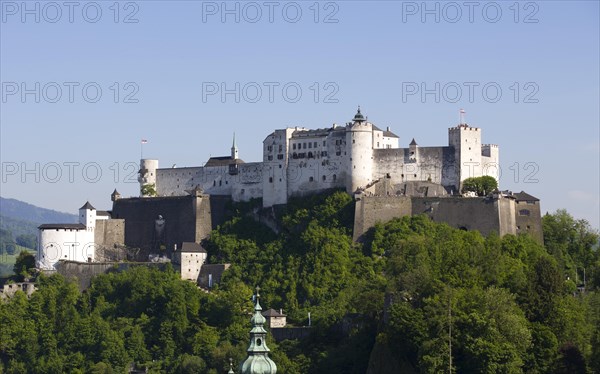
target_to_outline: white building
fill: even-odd
[[[499,150],[497,146],[481,143],[481,129],[463,123],[448,129],[448,146],[421,147],[413,138],[407,148],[400,148],[400,138],[388,128],[384,131],[366,120],[359,109],[353,119],[344,126],[334,125],[328,128],[312,129],[298,127],[276,130],[263,140],[263,162],[246,163],[238,157],[239,152],[234,140],[230,156],[210,158],[204,166],[179,168],[158,169],[158,160],[141,159],[140,188],[147,184],[155,184],[158,196],[181,196],[198,187],[209,195],[230,195],[234,201],[246,201],[252,198],[262,198],[264,207],[287,203],[291,196],[301,196],[333,188],[344,188],[349,194],[367,188],[374,183],[385,178],[393,184],[415,181],[427,181],[443,185],[449,193],[459,192],[463,179],[485,175],[489,175],[499,179]]]
[[[175,250],[173,256],[173,262],[180,266],[181,279],[190,280],[196,282],[199,277],[201,269],[205,262],[207,257],[207,252],[199,243],[183,242],[181,250]]]
[[[79,223],[69,224],[43,224],[38,227],[38,241],[37,264],[38,268],[48,271],[55,270],[55,265],[61,260],[84,262],[93,262],[95,257],[95,228],[97,219],[103,220],[108,218],[108,213],[104,212],[97,212],[95,208],[87,201],[79,210]]]

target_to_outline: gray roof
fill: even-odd
[[[110,217],[111,216],[110,212],[106,211],[102,211],[98,210],[96,214],[98,216],[106,216]]]
[[[84,209],[95,210],[95,209],[89,202],[88,200],[80,209]]]
[[[514,193],[514,195],[517,201],[539,201],[539,199],[523,191],[522,191],[518,193]]]
[[[383,136],[387,137],[398,138],[400,137],[398,136],[392,132],[388,130],[384,131],[383,132]]]
[[[189,242],[183,242],[181,252],[192,252],[207,253],[207,252],[199,243]]]
[[[39,226],[38,225],[38,229],[44,230],[45,229],[86,229],[86,226],[80,223],[76,224],[43,224]]]
[[[372,124],[372,127],[374,131],[381,131],[383,132],[383,136],[388,137],[400,138],[397,135],[390,131],[386,129],[387,130],[383,130],[378,127],[377,126]]]
[[[210,157],[209,159],[204,166],[207,167],[223,166],[227,166],[231,164],[243,164],[244,162],[243,160],[239,159],[234,159],[230,156],[221,156],[217,157]]]
[[[414,137],[409,145],[418,145],[415,140]]]
[[[280,313],[274,309],[272,309],[272,308],[268,310],[261,313],[265,317],[285,317],[286,315]]]

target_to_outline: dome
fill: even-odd
[[[360,107],[359,105],[357,112],[354,117],[353,120],[355,122],[364,122],[365,120],[364,116],[361,113]]]

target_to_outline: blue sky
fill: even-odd
[[[71,213],[89,199],[98,209],[110,209],[110,194],[115,187],[125,196],[137,195],[136,168],[140,155],[140,138],[148,139],[143,156],[160,160],[161,167],[202,165],[210,155],[228,155],[234,131],[244,161],[260,161],[262,140],[274,129],[289,126],[323,127],[350,121],[359,103],[370,121],[381,127],[390,126],[400,137],[401,146],[407,146],[413,137],[423,146],[447,145],[447,128],[457,124],[459,108],[465,108],[467,122],[483,129],[483,142],[500,145],[501,188],[528,192],[542,199],[543,212],[562,208],[600,227],[599,44],[599,6],[597,1],[484,2],[394,2],[390,1],[208,2],[197,1],[73,2],[72,9],[62,3],[1,1],[0,13],[0,70],[2,85],[0,120],[2,176],[0,195]],[[239,103],[232,92],[223,96],[208,89],[235,91],[239,83]]]

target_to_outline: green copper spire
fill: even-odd
[[[260,294],[259,293],[260,287],[257,286],[256,291],[256,300],[253,317],[251,319],[252,328],[250,332],[250,344],[247,350],[248,356],[241,366],[241,374],[276,374],[277,369],[276,365],[268,356],[269,349],[266,344],[266,336],[267,332],[263,326],[266,320],[261,314],[262,309],[259,303]]]

